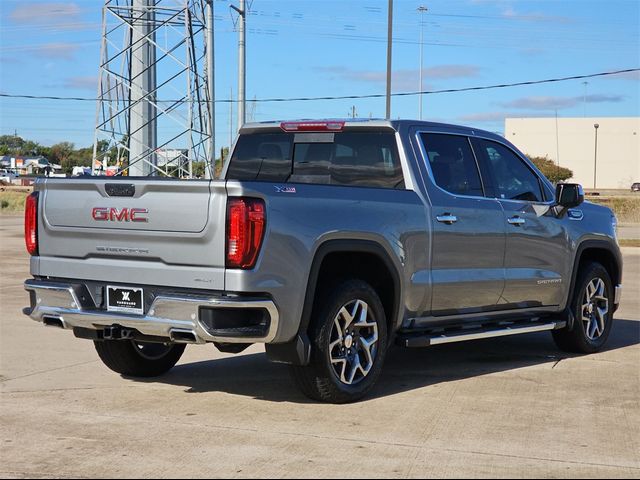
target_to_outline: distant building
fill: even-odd
[[[19,175],[34,175],[43,174],[48,171],[50,173],[58,173],[62,168],[60,165],[52,164],[49,160],[42,156],[34,157],[15,155],[8,155],[0,157],[0,168],[10,169]]]
[[[597,189],[629,189],[634,182],[640,182],[640,117],[629,117],[559,118],[549,117],[547,118],[506,118],[505,123],[505,137],[525,153],[532,156],[546,156],[562,166],[571,169],[575,175],[570,181],[582,184],[585,188],[594,189],[594,181]],[[597,125],[597,162],[596,159],[596,129],[593,125]]]
[[[162,168],[171,167],[183,167],[188,161],[188,150],[184,149],[174,149],[164,150],[160,149],[156,151],[157,166]]]

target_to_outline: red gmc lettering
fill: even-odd
[[[121,222],[123,221],[128,222],[129,220],[129,209],[125,208],[120,211],[119,210],[115,208],[111,208],[110,211],[110,219],[112,222],[115,221]]]
[[[141,216],[148,214],[148,210],[146,209],[134,208],[135,209],[131,209],[131,213],[130,217],[132,222],[148,222],[148,218]]]
[[[109,209],[107,208],[94,208],[92,212],[92,216],[94,220],[99,221],[108,221],[109,219]]]
[[[96,221],[127,222],[145,223],[149,221],[144,215],[149,213],[148,209],[135,208],[133,209],[126,208],[122,209],[97,207],[92,210],[92,218]]]

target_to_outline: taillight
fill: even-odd
[[[229,198],[227,209],[227,251],[226,264],[227,268],[250,269],[254,267],[261,247],[265,229],[265,204],[263,200],[250,198]]]
[[[25,219],[24,224],[25,238],[25,242],[27,250],[30,255],[38,255],[38,193],[35,192],[27,197],[25,208]]]

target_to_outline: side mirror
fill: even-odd
[[[556,204],[566,209],[576,208],[584,202],[584,191],[582,185],[578,184],[560,183],[556,187]]]

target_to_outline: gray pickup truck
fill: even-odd
[[[585,202],[581,186],[573,184],[552,185],[510,142],[495,134],[471,128],[426,122],[369,120],[365,121],[311,121],[250,124],[242,129],[221,179],[188,181],[160,178],[117,178],[41,179],[26,204],[25,236],[33,277],[24,283],[31,300],[24,313],[45,325],[72,330],[77,337],[92,340],[102,361],[113,371],[132,378],[162,375],[178,362],[187,344],[213,343],[222,352],[239,353],[252,344],[263,343],[269,360],[289,364],[296,383],[306,395],[317,400],[344,404],[362,398],[379,378],[389,346],[417,347],[550,330],[559,349],[590,354],[601,349],[609,336],[621,292],[622,260],[616,237],[616,220],[610,209]]]

